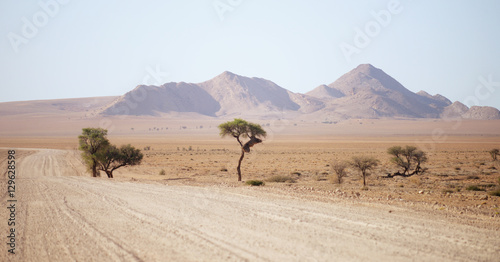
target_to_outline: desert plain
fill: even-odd
[[[2,123],[0,141],[1,194],[3,206],[11,198],[7,191],[7,159],[9,150],[16,150],[16,175],[15,254],[8,253],[9,245],[2,244],[0,261],[339,261],[498,261],[500,254],[500,197],[488,193],[500,188],[500,163],[493,160],[487,151],[500,147],[500,120],[356,119],[325,123],[292,117],[258,118],[248,120],[261,124],[268,133],[267,138],[246,154],[242,164],[243,182],[237,182],[236,167],[241,150],[233,138],[220,138],[217,125],[232,118],[192,117],[188,114],[157,117],[141,117],[135,116],[102,118],[66,109],[63,117],[56,113],[41,117],[20,112],[1,116]],[[80,156],[77,137],[84,127],[104,126],[109,129],[108,138],[115,145],[130,144],[142,150],[144,158],[140,165],[123,167],[115,171],[113,180],[104,175],[94,178],[88,173]],[[386,174],[398,171],[386,151],[390,146],[414,145],[426,152],[429,160],[422,165],[429,169],[422,175],[388,178]],[[336,180],[331,165],[361,155],[376,157],[380,162],[367,179],[367,186],[363,187],[359,172],[349,167],[348,175],[340,185]],[[7,224],[9,209],[2,207],[3,243],[9,241]],[[248,186],[246,180],[263,180],[264,186]],[[285,182],[272,182],[276,176],[288,177]]]

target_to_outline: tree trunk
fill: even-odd
[[[92,166],[91,170],[92,168],[92,177],[97,177],[97,175],[99,171],[97,169],[97,163],[94,159],[92,165]]]
[[[113,176],[112,171],[105,171],[108,177],[109,178],[113,178]]]
[[[365,188],[366,184],[366,175],[363,171],[363,185]]]
[[[241,181],[242,180],[241,173],[241,169],[240,169],[242,161],[244,157],[245,152],[242,148],[242,154],[241,154],[237,168],[238,176],[238,181]]]
[[[392,178],[396,176],[399,176],[407,178],[412,176],[421,172],[421,167],[420,170],[415,170],[414,172],[406,174],[404,173],[400,173],[399,171],[395,173],[392,174],[392,176],[389,172],[387,178]]]
[[[398,171],[398,172],[392,174],[388,173],[387,175],[389,175],[386,177],[392,178],[396,176],[407,177],[408,177],[407,175]]]

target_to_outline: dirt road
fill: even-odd
[[[407,209],[391,207],[372,207],[360,204],[315,202],[264,192],[259,188],[194,187],[139,183],[87,177],[75,154],[69,151],[51,150],[40,150],[33,154],[23,156],[17,161],[16,194],[17,201],[16,220],[16,255],[8,254],[6,244],[8,210],[2,206],[2,243],[0,261],[500,261],[500,239],[498,230],[483,229],[445,220],[440,216],[415,212]],[[5,173],[2,175],[2,204],[7,205]]]

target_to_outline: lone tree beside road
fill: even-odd
[[[258,143],[262,142],[261,138],[265,138],[267,134],[265,130],[258,124],[248,122],[242,119],[234,119],[233,121],[229,121],[218,126],[220,133],[221,137],[231,136],[235,138],[241,147],[241,155],[238,164],[237,168],[238,176],[238,181],[241,181],[241,164],[245,154],[245,152],[249,153],[251,147]],[[244,138],[245,136],[250,139],[244,145],[240,139],[243,135]]]
[[[407,177],[417,174],[417,175],[423,173],[426,169],[422,168],[421,164],[427,161],[426,153],[414,146],[410,146],[406,145],[403,149],[401,146],[393,146],[388,149],[388,154],[392,155],[391,162],[392,162],[399,167],[402,168],[402,173],[399,171],[393,174],[388,174],[388,177],[400,176]]]
[[[100,128],[83,128],[82,133],[79,137],[79,148],[82,152],[82,156],[92,174],[92,177],[98,177],[98,162],[96,158],[97,152],[109,146],[109,140],[106,138],[107,134],[107,130]]]
[[[99,174],[99,170],[105,171],[109,178],[113,178],[113,171],[123,166],[140,164],[143,156],[139,149],[136,149],[130,145],[124,145],[119,148],[111,144],[107,138],[107,130],[100,128],[83,128],[82,133],[79,137],[80,150],[82,151],[82,156],[91,172],[93,177],[97,177]]]

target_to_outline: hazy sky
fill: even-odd
[[[323,0],[310,1],[302,0],[218,0],[138,1],[116,0],[102,1],[48,0],[32,1],[2,0],[0,4],[0,102],[7,101],[121,95],[141,84],[159,84],[182,81],[196,83],[211,79],[226,70],[240,75],[262,77],[294,92],[305,93],[322,84],[329,84],[361,63],[369,63],[383,70],[412,91],[424,90],[431,94],[439,93],[454,101],[461,101],[470,106],[475,104],[500,107],[500,0],[468,1],[402,1],[347,0],[343,1]]]

